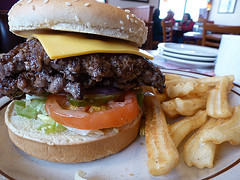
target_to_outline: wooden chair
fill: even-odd
[[[173,40],[173,33],[172,22],[170,21],[166,21],[162,20],[161,23],[161,24],[163,31],[163,42],[172,42]]]
[[[222,34],[240,34],[240,26],[231,26],[219,25],[208,23],[204,23],[203,26],[202,44],[202,46],[209,46],[217,48],[219,48],[220,43]]]

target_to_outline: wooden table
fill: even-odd
[[[201,39],[202,39],[202,33],[200,32],[196,32],[190,31],[185,33],[184,32],[184,37],[187,38]]]
[[[190,32],[187,32],[183,34],[184,38],[188,41],[188,40],[193,41],[196,43],[194,44],[201,45],[202,37],[202,33],[200,32],[188,31]]]
[[[195,44],[201,45],[202,37],[202,33],[200,32],[196,32],[190,31],[183,34],[183,35],[185,39],[194,41],[197,43]],[[219,41],[220,43],[222,35],[223,34],[207,34],[208,38],[213,40],[215,41]]]
[[[183,36],[186,31],[183,31],[181,27],[179,26],[173,26],[172,30],[173,28],[173,42],[180,43],[182,43],[183,39],[184,36]]]

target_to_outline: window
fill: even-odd
[[[97,1],[105,3],[107,3],[107,0],[95,0]]]
[[[174,18],[176,19],[174,20],[182,20],[184,13],[188,13],[190,14],[193,21],[197,21],[199,16],[199,9],[202,8],[206,8],[208,0],[160,0],[160,6],[159,4],[160,14],[160,18],[163,19],[167,16],[167,12],[171,9],[175,14]]]

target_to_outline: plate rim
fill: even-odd
[[[164,50],[165,49],[160,49],[160,54],[170,56],[176,58],[178,58],[190,61],[205,62],[212,62],[216,61],[217,58],[215,57],[208,57],[194,56],[182,54],[172,52]]]
[[[193,66],[206,67],[211,67],[215,65],[215,62],[206,62],[192,61],[181,59],[176,58],[164,55],[160,55],[160,57],[161,57],[168,61],[174,62],[180,64],[184,64]]]
[[[218,171],[213,174],[206,177],[200,179],[205,180],[210,179],[218,176],[226,172],[232,168],[240,163],[240,158],[230,164],[224,168]],[[193,74],[201,75],[204,76],[209,77],[213,77],[212,75],[206,74],[200,72],[196,72],[188,71],[180,69],[162,68],[160,68],[163,73],[167,73],[174,74],[174,72],[178,72]],[[10,180],[17,180],[15,179],[0,169],[0,175]],[[0,111],[6,107],[12,100],[9,100],[6,102],[1,106],[0,107]],[[240,93],[237,92],[232,90],[232,92],[240,96]],[[240,88],[240,85],[235,83],[233,83],[236,87]],[[189,75],[183,75],[187,77],[192,77],[196,78],[196,77]],[[170,71],[171,72],[168,72],[166,71]]]
[[[0,176],[1,174],[0,178],[1,176],[8,179],[9,180],[16,180],[10,176],[0,169]]]
[[[218,50],[210,47],[208,47],[196,45],[187,44],[179,43],[166,42],[164,43],[160,43],[158,44],[158,48],[161,48],[168,51],[177,53],[187,55],[195,56],[210,57],[217,57],[218,53]],[[207,49],[211,51],[215,51],[216,52],[209,53],[209,54],[197,53],[187,53],[186,51],[184,52],[181,48],[181,51],[173,48],[166,47],[167,45],[182,46],[180,45],[185,46],[190,46],[195,47],[201,49]]]

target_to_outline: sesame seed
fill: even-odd
[[[130,18],[130,20],[133,24],[134,20],[134,19]]]
[[[25,3],[29,4],[33,1],[31,0],[29,0]]]
[[[88,3],[83,4],[87,7],[89,7],[91,5]]]
[[[35,10],[35,6],[33,4],[31,7],[32,10]]]
[[[122,26],[121,29],[122,30],[126,29]]]
[[[69,2],[64,3],[68,6],[69,6],[73,5]]]
[[[129,9],[125,9],[125,12],[130,13],[130,10]]]
[[[135,17],[135,14],[132,14],[132,17]]]
[[[90,22],[87,22],[86,26],[87,25],[89,28],[90,26]]]
[[[79,18],[76,14],[75,16],[75,20],[78,22],[79,22]]]
[[[49,20],[47,19],[44,20],[45,23],[49,23]]]
[[[133,29],[129,28],[129,32],[132,32],[132,30]]]
[[[120,24],[122,24],[123,26],[124,22],[120,20]]]
[[[43,3],[46,4],[50,1],[48,0],[44,0]]]
[[[129,21],[130,17],[127,13],[126,17]]]
[[[120,5],[119,7],[118,5],[117,8],[121,9]]]
[[[135,23],[138,24],[138,22],[139,21],[135,20]]]

